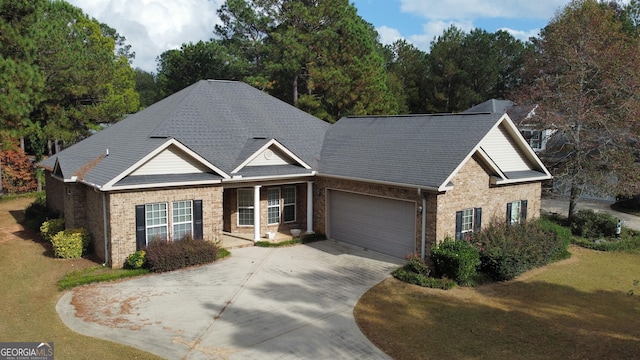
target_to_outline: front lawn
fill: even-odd
[[[56,313],[55,306],[62,293],[58,287],[58,280],[71,271],[95,267],[96,263],[86,259],[70,259],[66,260],[53,258],[50,245],[40,241],[38,235],[31,231],[26,231],[18,222],[23,220],[23,210],[34,200],[33,196],[0,201],[0,294],[0,310],[2,317],[0,324],[0,340],[20,342],[54,342],[55,359],[158,359],[154,355],[126,346],[81,335],[72,331],[64,325]]]
[[[571,246],[570,250],[573,256],[569,259],[527,272],[512,281],[486,284],[475,287],[457,287],[451,290],[430,289],[408,284],[391,278],[374,287],[361,298],[354,311],[356,321],[365,335],[377,346],[395,359],[627,359],[640,358],[640,286],[634,286],[634,280],[640,279],[640,254],[602,252]],[[628,292],[635,289],[635,296],[628,296]]]

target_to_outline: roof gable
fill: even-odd
[[[211,179],[218,182],[220,178],[230,178],[230,176],[185,146],[175,139],[169,139],[164,143],[124,171],[105,184],[102,188],[104,190],[111,190],[119,187],[117,184],[125,178],[148,177],[145,179],[158,179],[148,176],[154,176],[165,177],[169,175],[182,175],[215,174],[216,176],[207,179]],[[174,181],[177,183],[188,181],[189,177],[172,177],[182,181]],[[128,183],[140,183],[134,179],[129,179]],[[149,181],[145,181],[145,185],[153,185]],[[166,186],[166,182],[161,183]]]
[[[550,177],[549,173],[526,143],[506,114],[496,113],[465,113],[451,114],[343,118],[327,132],[320,159],[320,173],[324,175],[416,187],[445,192],[453,187],[452,179],[464,164],[476,153],[481,157],[498,184],[510,182],[538,180]],[[501,146],[493,146],[493,141]]]
[[[257,149],[248,155],[241,164],[230,173],[235,174],[246,167],[267,166],[290,165],[297,165],[310,171],[311,167],[284,146],[274,139],[266,141],[266,139],[259,138],[252,141],[250,141],[245,148],[250,151],[254,149],[257,145],[261,145]]]

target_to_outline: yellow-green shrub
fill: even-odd
[[[90,240],[90,235],[86,229],[78,228],[74,229],[70,229],[59,232],[50,239],[53,246],[54,253],[56,257],[65,258],[78,258],[86,253]]]
[[[59,218],[57,219],[51,219],[44,221],[40,227],[40,232],[43,238],[48,241],[51,241],[52,237],[59,232],[65,230],[65,222],[64,218]]]

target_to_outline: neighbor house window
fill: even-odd
[[[193,223],[193,219],[192,202],[189,200],[185,201],[178,201],[172,203],[172,212],[173,216],[172,220],[173,226],[173,240],[180,240],[186,235],[192,235]]]
[[[289,186],[287,187],[283,187],[283,222],[294,222],[296,219],[296,186]]]
[[[145,204],[145,215],[146,237],[146,244],[153,240],[168,240],[168,220],[167,203]]]
[[[268,209],[267,207],[268,217],[268,224],[276,224],[280,222],[280,188],[269,188],[267,191]]]
[[[238,225],[245,226],[254,225],[254,193],[253,189],[238,189]]]
[[[527,210],[527,200],[520,200],[508,203],[507,202],[506,219],[507,224],[518,224],[523,222],[526,220]]]
[[[469,208],[456,212],[456,234],[455,239],[458,240],[464,239],[468,234],[474,231],[479,231],[481,227],[481,220],[482,208]]]

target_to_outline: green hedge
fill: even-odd
[[[454,280],[461,285],[472,285],[477,277],[477,269],[480,264],[480,258],[478,250],[469,243],[461,240],[459,241],[452,240],[449,236],[444,241],[436,245],[431,248],[430,256],[435,268],[437,274]]]
[[[127,258],[126,263],[126,267],[130,269],[138,269],[143,268],[146,264],[146,252],[143,250],[139,250],[134,253],[130,254]]]
[[[526,271],[566,257],[568,253],[568,244],[566,240],[555,232],[548,230],[538,221],[530,221],[525,224],[507,225],[503,223],[493,223],[481,231],[473,234],[471,240],[479,251],[481,262],[481,271],[498,281],[509,280]]]
[[[178,241],[167,241],[163,240],[155,241],[150,244],[145,248],[147,267],[153,272],[165,272],[196,265],[206,264],[216,260],[218,251],[218,247],[215,243],[203,240],[195,240],[190,237],[186,237]]]
[[[85,254],[86,254],[90,241],[90,235],[86,229],[79,228],[75,229],[70,229],[59,232],[50,239],[53,246],[54,253],[56,257],[65,258],[78,258]]]
[[[56,219],[52,219],[44,221],[40,227],[40,235],[46,240],[50,242],[53,236],[65,229],[65,222],[64,218],[58,218]]]
[[[599,238],[615,236],[618,219],[608,213],[602,212],[597,213],[590,209],[584,209],[577,212],[573,217],[570,224],[571,230],[574,235],[586,238]]]

